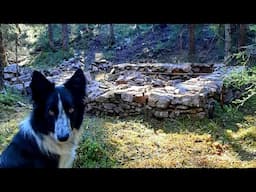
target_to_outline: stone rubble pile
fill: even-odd
[[[22,92],[23,93],[28,92],[29,90],[29,84],[31,80],[32,69],[28,68],[22,68],[18,66],[18,65],[14,63],[15,64],[11,64],[4,68],[4,80],[5,86],[9,87],[12,89],[14,89]]]
[[[9,65],[4,68],[4,76],[5,84],[6,86],[19,91],[23,93],[24,94],[29,94],[30,90],[29,85],[31,80],[33,69],[29,67],[20,66],[14,63]],[[73,74],[76,69],[81,68],[83,69],[84,65],[83,63],[78,60],[74,58],[70,58],[69,60],[63,62],[54,68],[50,70],[44,69],[38,71],[42,72],[50,81],[57,83],[55,84],[60,84]]]

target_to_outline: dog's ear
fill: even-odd
[[[85,76],[82,70],[83,69],[78,69],[73,75],[64,85],[67,89],[74,93],[78,94],[82,96],[85,96],[86,82]]]
[[[55,85],[45,78],[45,76],[38,71],[34,71],[32,75],[32,79],[30,85],[30,86],[32,93],[32,99],[36,102],[44,102],[46,98],[49,94],[50,93],[55,90],[54,89]]]

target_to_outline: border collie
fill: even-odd
[[[3,152],[0,157],[0,167],[5,168],[65,168],[71,168],[75,157],[75,151],[78,144],[82,129],[80,129],[83,119],[85,105],[83,103],[85,95],[86,81],[83,71],[79,68],[69,80],[68,80],[61,86],[55,86],[55,84],[47,80],[40,72],[36,71],[33,72],[30,86],[32,94],[33,109],[29,117],[20,124],[20,129],[14,137],[11,142]]]

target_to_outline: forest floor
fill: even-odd
[[[123,119],[118,117],[100,116],[92,116],[86,113],[82,126],[84,133],[78,148],[74,167],[79,168],[100,168],[104,167],[119,168],[160,168],[164,167],[169,168],[239,168],[256,167],[256,97],[252,97],[243,107],[238,110],[229,106],[225,106],[222,110],[220,106],[216,106],[215,115],[214,119],[201,119],[179,118],[162,120],[150,119],[143,115]],[[103,42],[107,42],[103,33],[96,36],[89,42],[88,46],[90,51],[85,54],[90,55],[97,52],[103,52],[107,60],[114,63],[133,62],[174,62],[183,61],[186,56],[186,52],[182,53],[179,46],[180,44],[179,40],[171,41],[171,37],[174,30],[171,28],[165,28],[160,31],[141,31],[139,35],[131,35],[127,33],[127,38],[119,38],[126,40],[118,41],[118,33],[116,38],[118,42],[113,47],[109,48]],[[30,100],[19,94],[8,91],[7,94],[0,94],[0,152],[4,149],[18,130],[19,123],[28,115],[32,108]],[[198,60],[204,62],[217,61],[222,58],[217,57],[216,47],[212,46],[211,42],[215,41],[213,36],[206,30],[209,35],[205,39],[209,42],[197,42]],[[43,64],[53,66],[58,64],[57,59],[61,62],[63,53],[41,52],[33,61],[42,69]],[[80,50],[84,49],[80,41],[79,44],[75,49]],[[185,35],[183,41],[187,39]],[[183,47],[184,50],[188,48]]]
[[[165,120],[149,119],[145,116],[130,117],[123,119],[118,117],[98,116],[91,116],[85,113],[85,118],[82,126],[84,133],[80,143],[74,167],[81,168],[98,168],[102,167],[121,168],[189,168],[241,168],[256,167],[256,104],[256,97],[254,97],[239,111],[227,106],[222,109],[218,106],[216,110],[214,119],[201,119],[179,118]],[[17,93],[8,92],[7,96],[9,100],[5,98],[0,98],[0,152],[4,149],[18,129],[18,125],[29,113],[31,109],[30,101]]]

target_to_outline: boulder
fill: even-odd
[[[171,101],[173,98],[171,95],[158,93],[156,92],[151,92],[148,97],[148,105],[152,107],[155,107],[163,109],[169,108],[168,107],[171,102]]]

